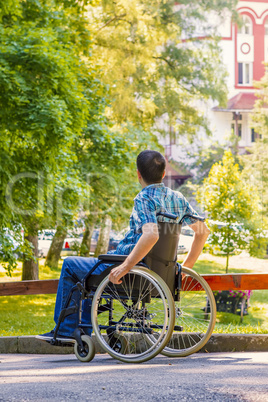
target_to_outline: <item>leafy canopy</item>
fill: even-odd
[[[167,124],[173,127],[177,133],[187,133],[192,137],[202,125],[208,130],[205,118],[199,110],[197,103],[210,99],[216,99],[221,103],[225,103],[225,72],[220,59],[220,53],[214,28],[209,23],[210,11],[219,16],[225,9],[234,10],[236,1],[207,1],[201,2],[196,0],[189,2],[185,0],[179,3],[173,0],[159,0],[155,1],[143,0],[123,0],[107,1],[94,1],[88,8],[89,26],[92,32],[93,49],[92,56],[102,72],[102,79],[110,88],[112,103],[106,114],[114,121],[121,124],[127,120],[136,125],[141,125],[148,130],[154,127],[155,119],[164,115],[167,119]],[[205,41],[196,39],[196,27],[201,24],[206,24],[208,37]]]

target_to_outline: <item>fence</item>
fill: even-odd
[[[248,274],[242,273],[240,274],[211,274],[201,275],[208,283],[212,290],[255,290],[268,289],[268,274],[256,273],[258,274]],[[0,282],[0,296],[23,295],[53,294],[57,292],[58,280],[54,279],[55,280],[39,280],[12,282]]]

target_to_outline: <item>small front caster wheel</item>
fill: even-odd
[[[80,347],[76,340],[74,347],[74,352],[78,360],[80,360],[82,362],[89,362],[94,358],[95,354],[95,346],[90,336],[86,335],[82,335],[81,337],[83,345],[83,348]]]

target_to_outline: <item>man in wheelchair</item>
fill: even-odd
[[[36,338],[55,344],[73,341],[76,336],[76,331],[79,325],[79,316],[77,309],[81,295],[86,292],[82,285],[89,276],[101,275],[104,271],[108,269],[110,283],[115,286],[121,284],[124,277],[129,273],[131,269],[139,264],[150,251],[159,239],[158,222],[170,222],[169,216],[174,219],[174,214],[180,222],[185,215],[191,215],[184,218],[184,224],[188,224],[196,233],[190,250],[183,263],[185,267],[192,268],[202,250],[210,230],[202,220],[194,220],[192,216],[199,216],[182,194],[174,191],[164,185],[162,181],[165,175],[165,158],[158,151],[146,150],[137,155],[137,176],[142,188],[139,194],[135,197],[133,210],[130,219],[130,229],[115,251],[116,255],[124,256],[116,266],[109,271],[113,261],[107,262],[107,258],[68,257],[64,261],[58,287],[54,318],[56,325],[52,332],[36,336]],[[80,323],[91,323],[90,309],[92,298],[84,296],[83,305],[83,313],[80,313]],[[92,329],[91,325],[84,325],[83,334],[91,335]],[[69,309],[66,313],[67,305]]]

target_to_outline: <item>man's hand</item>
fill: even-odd
[[[112,283],[117,284],[121,284],[122,282],[121,278],[129,272],[131,268],[127,267],[123,264],[119,265],[119,266],[112,269],[109,275],[109,279]]]

